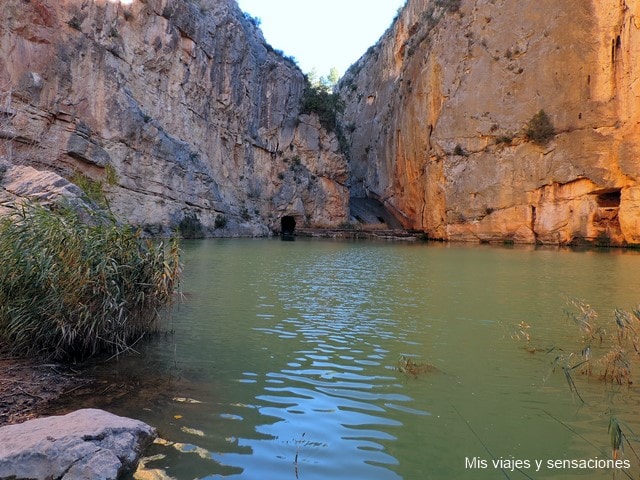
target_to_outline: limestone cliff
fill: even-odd
[[[401,218],[405,226],[426,231],[430,237],[450,240],[535,242],[560,244],[586,242],[622,244],[640,244],[640,2],[625,0],[410,0],[380,41],[348,71],[339,86],[347,105],[343,121],[351,147],[351,196],[378,198]],[[542,109],[550,116],[555,135],[547,142],[533,143],[524,132],[529,120]]]
[[[166,233],[186,217],[197,215],[209,235],[261,235],[279,227],[281,218],[287,215],[308,226],[338,225],[348,219],[347,166],[334,135],[321,128],[316,116],[298,115],[305,77],[294,63],[271,49],[250,17],[245,17],[233,0],[135,0],[129,4],[108,0],[3,0],[0,16],[0,158],[9,172],[28,167],[72,178],[76,173],[102,183],[114,212],[128,222],[143,226],[153,233]],[[20,195],[20,188],[12,188],[0,175],[3,197]]]

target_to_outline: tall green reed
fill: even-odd
[[[62,206],[51,208],[27,203],[9,217],[0,218],[0,348],[15,355],[27,355],[60,360],[82,359],[101,353],[121,353],[141,337],[156,329],[161,312],[172,302],[180,273],[178,240],[168,243],[141,238],[138,230],[118,224],[110,214]]]

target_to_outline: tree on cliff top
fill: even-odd
[[[312,81],[306,76],[306,84],[301,101],[301,113],[304,114],[316,113],[319,117],[321,125],[328,131],[337,133],[339,129],[338,121],[338,117],[344,110],[344,103],[338,94],[331,91],[325,82],[319,81]]]
[[[317,70],[315,68],[306,74],[307,80],[310,85],[315,88],[323,88],[329,93],[333,92],[334,88],[337,84],[340,79],[340,74],[336,67],[332,67],[329,72],[327,76],[318,76]]]

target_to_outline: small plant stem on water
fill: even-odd
[[[300,440],[296,442],[297,444],[296,448],[296,452],[294,460],[294,467],[295,475],[296,479],[299,479],[299,473],[298,460],[300,448],[300,444],[306,433],[307,432],[303,432],[303,433]]]

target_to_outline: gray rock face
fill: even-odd
[[[294,216],[300,226],[336,225],[348,219],[347,164],[334,135],[322,129],[315,115],[300,115],[300,100],[305,86],[303,74],[295,64],[268,46],[256,25],[242,14],[234,0],[149,0],[130,3],[33,0],[3,0],[0,12],[0,157],[13,164],[28,165],[41,171],[52,170],[68,179],[75,170],[104,184],[112,209],[123,220],[156,233],[167,233],[188,214],[196,214],[209,235],[262,235],[277,227],[283,215]]]
[[[42,418],[0,428],[0,479],[77,480],[83,479],[102,480],[115,480],[125,473],[134,471],[142,451],[155,439],[156,433],[153,428],[140,421],[114,415],[104,411],[95,409],[82,409],[63,416]]]

